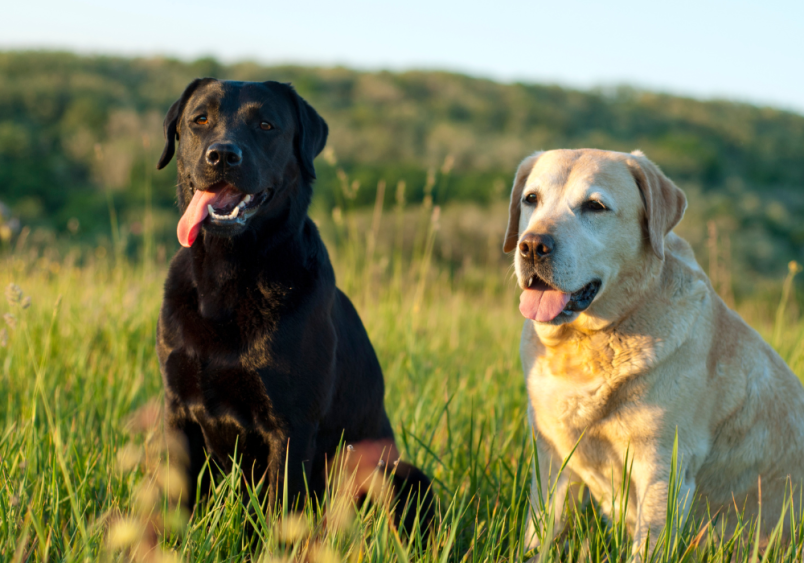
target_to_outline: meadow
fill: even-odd
[[[0,316],[0,421],[0,561],[354,561],[524,561],[529,555],[523,545],[533,451],[526,415],[526,397],[517,349],[522,320],[517,309],[518,292],[507,258],[501,256],[504,207],[435,207],[430,199],[407,207],[398,187],[395,206],[384,208],[381,196],[373,209],[337,208],[314,213],[335,264],[339,285],[357,306],[385,371],[387,406],[402,453],[432,476],[438,501],[433,537],[401,537],[389,522],[382,502],[355,511],[335,484],[325,509],[308,503],[298,515],[276,507],[257,507],[260,484],[249,484],[241,497],[242,474],[235,468],[189,516],[175,508],[179,479],[165,462],[181,455],[160,425],[161,380],[154,350],[155,328],[166,269],[165,251],[155,248],[146,229],[135,257],[123,251],[119,226],[112,220],[111,246],[87,247],[25,233],[8,242],[0,255]],[[804,320],[799,316],[793,274],[736,301],[728,289],[728,275],[737,275],[706,255],[698,257],[705,266],[714,265],[723,295],[780,352],[800,378],[804,378]],[[663,537],[653,558],[658,561],[799,561],[804,537],[799,514],[792,543],[759,550],[749,521],[744,535],[733,539],[713,533],[699,535],[703,522],[682,522],[680,533]],[[545,549],[544,561],[628,561],[630,545],[622,522],[607,522],[593,504],[574,516],[565,535]],[[465,222],[475,234],[471,259],[461,259],[467,239],[459,234]],[[546,518],[539,533],[546,533],[551,523]],[[670,522],[678,516],[669,506]]]

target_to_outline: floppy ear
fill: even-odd
[[[194,92],[202,83],[216,80],[212,78],[194,79],[187,87],[179,99],[171,105],[167,113],[163,124],[165,140],[165,145],[161,156],[157,164],[157,170],[163,169],[171,160],[175,152],[175,141],[179,139],[178,129],[178,125],[185,106],[190,97]]]
[[[295,90],[290,84],[286,84],[295,108],[298,129],[295,141],[295,146],[301,167],[304,180],[309,183],[316,178],[313,160],[324,148],[328,135],[328,126],[324,120]]]
[[[637,150],[632,152],[626,162],[630,169],[645,202],[648,234],[653,251],[660,259],[664,259],[664,238],[682,220],[687,204],[685,194],[668,178],[663,174],[659,167],[649,160],[642,152]]]
[[[519,166],[516,173],[511,195],[508,224],[503,247],[505,253],[511,252],[517,245],[519,234],[519,224],[521,204],[521,196],[527,179],[538,158],[542,155],[544,151],[539,151],[524,159]]]

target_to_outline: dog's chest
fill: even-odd
[[[570,465],[590,486],[596,494],[604,492],[605,486],[595,487],[597,479],[610,485],[612,468],[621,464],[630,440],[643,433],[653,431],[647,427],[636,429],[625,421],[634,419],[648,421],[655,418],[639,410],[652,408],[641,401],[649,390],[647,383],[641,375],[651,368],[657,356],[657,346],[648,339],[608,339],[595,342],[590,341],[560,350],[549,350],[534,335],[534,339],[523,339],[522,358],[533,423],[540,434],[546,438],[563,461],[575,449]]]
[[[169,390],[205,430],[205,435],[216,434],[222,441],[224,436],[231,436],[231,442],[248,432],[269,433],[281,425],[280,417],[265,383],[266,379],[281,379],[285,374],[281,373],[282,359],[276,348],[276,338],[272,338],[275,323],[268,306],[252,298],[241,299],[242,308],[223,318],[204,316],[201,305],[203,301],[199,298],[197,307],[185,309],[181,315],[165,322],[179,334],[177,345],[171,352],[165,366],[166,384]]]
[[[631,400],[640,393],[640,386],[635,377],[648,371],[655,362],[661,344],[648,337],[634,337],[624,338],[612,337],[589,339],[553,348],[545,347],[535,334],[526,331],[522,340],[521,355],[530,402],[538,417],[547,424],[573,429],[583,429],[607,417],[622,403]]]
[[[166,385],[171,395],[190,412],[199,424],[211,426],[233,425],[244,431],[270,431],[276,427],[278,415],[264,384],[260,372],[244,366],[237,357],[213,357],[183,348],[178,348],[172,351],[165,366]]]
[[[254,275],[235,270],[238,276],[211,276],[210,272],[191,274],[187,256],[179,255],[173,265],[166,286],[165,301],[160,319],[160,353],[168,398],[174,409],[201,426],[208,449],[224,462],[235,452],[258,452],[259,459],[265,459],[268,452],[282,446],[304,416],[315,419],[326,408],[321,387],[326,388],[332,367],[334,337],[327,313],[327,293],[316,290],[322,283],[314,276],[302,276],[291,266]]]

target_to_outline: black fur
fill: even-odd
[[[244,469],[256,481],[265,477],[271,506],[283,489],[285,463],[288,459],[288,491],[295,500],[305,496],[305,477],[310,491],[319,496],[325,487],[325,460],[332,462],[338,443],[393,440],[393,431],[384,407],[384,385],[380,365],[359,317],[348,298],[336,287],[332,265],[315,225],[307,215],[315,173],[312,162],[326,144],[327,124],[289,85],[273,82],[258,83],[224,82],[206,78],[193,81],[168,112],[165,121],[166,145],[157,167],[163,168],[177,150],[179,210],[183,213],[195,193],[224,183],[250,194],[265,194],[265,201],[244,225],[214,225],[208,216],[194,245],[179,250],[170,265],[158,327],[157,350],[165,387],[168,426],[185,434],[190,450],[189,482],[194,486],[207,454],[224,470],[229,470],[236,447]],[[429,520],[431,512],[430,481],[419,469],[400,461],[395,482],[400,497],[418,499],[426,505],[424,520]],[[213,166],[203,156],[213,143],[235,144],[242,153],[242,162],[235,167]],[[261,130],[260,122],[271,122],[273,129]],[[208,117],[203,127],[196,122],[200,114]]]

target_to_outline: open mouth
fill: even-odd
[[[269,200],[273,194],[273,189],[269,188],[256,194],[248,194],[225,182],[221,182],[211,186],[205,190],[194,190],[192,198],[180,220],[177,229],[177,236],[182,246],[191,247],[198,235],[202,223],[207,222],[213,225],[221,227],[243,226],[262,204]]]
[[[577,291],[570,293],[563,292],[551,286],[537,275],[533,274],[528,279],[527,284],[520,298],[520,312],[526,317],[541,322],[549,322],[557,319],[562,320],[587,309],[594,300],[601,286],[601,280],[597,279],[590,282]]]
[[[245,222],[254,212],[258,207],[268,199],[270,189],[254,194],[246,194],[225,183],[223,187],[213,192],[216,196],[207,204],[208,220],[218,223],[237,222]]]

